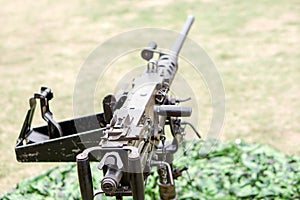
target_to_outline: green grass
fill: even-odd
[[[14,2],[2,0],[0,11],[0,23],[4,25],[0,29],[0,88],[1,94],[0,103],[1,107],[0,118],[0,149],[2,153],[0,160],[0,194],[13,186],[20,180],[53,165],[43,164],[20,164],[15,161],[13,148],[26,112],[28,107],[28,98],[43,85],[47,85],[53,89],[55,97],[51,105],[55,118],[59,120],[73,117],[72,96],[74,84],[81,65],[89,54],[98,44],[119,33],[137,28],[148,27],[158,27],[179,30],[187,14],[195,14],[196,20],[190,33],[190,37],[205,48],[216,64],[221,74],[226,92],[226,123],[222,139],[231,140],[238,138],[242,138],[249,142],[256,142],[269,144],[285,152],[300,155],[299,143],[300,139],[300,113],[300,90],[299,82],[300,78],[299,61],[300,6],[297,0],[231,1],[176,1],[146,2],[94,1],[87,2],[81,1],[64,2],[56,1],[22,1]],[[210,119],[209,104],[209,98],[206,91],[199,91],[200,95],[204,96],[203,106],[199,130],[206,130]],[[37,124],[43,123],[38,113],[35,120]]]

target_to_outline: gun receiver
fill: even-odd
[[[169,90],[178,68],[178,56],[192,24],[194,20],[194,16],[188,16],[184,24],[181,32],[168,52],[157,50],[157,45],[154,41],[141,51],[141,57],[148,62],[146,71],[133,80],[131,90],[122,92],[121,98],[113,95],[107,95],[103,100],[103,113],[73,119],[57,123],[53,118],[49,108],[49,101],[54,96],[49,88],[42,87],[41,92],[30,99],[30,108],[27,114],[15,148],[17,160],[23,162],[77,162],[78,175],[82,200],[90,200],[100,193],[109,196],[115,196],[118,200],[125,196],[131,196],[136,200],[143,200],[146,180],[150,173],[152,168],[156,166],[160,178],[158,182],[161,200],[176,198],[175,184],[174,179],[181,175],[182,169],[173,169],[173,158],[184,135],[183,125],[190,124],[200,139],[200,135],[192,125],[187,122],[182,122],[180,117],[190,117],[192,113],[192,108],[178,105],[182,100],[173,98],[168,95]],[[49,126],[31,128],[32,117],[34,113],[37,97],[41,102],[42,116]],[[94,191],[90,161],[99,161],[98,169],[104,171],[100,189]],[[166,139],[165,126],[169,126],[173,137],[170,141]],[[76,124],[82,125],[79,133]],[[154,54],[158,54],[158,59],[154,59]]]

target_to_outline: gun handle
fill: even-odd
[[[82,199],[83,200],[92,200],[94,199],[94,195],[93,188],[92,178],[89,160],[88,155],[84,153],[80,153],[82,154],[77,155],[76,159],[77,165],[78,177],[80,188]]]
[[[130,171],[131,181],[130,181],[132,192],[133,200],[144,200],[145,197],[144,192],[145,192],[144,183],[143,171],[141,165],[141,159],[139,155],[134,153],[130,153],[132,154],[129,154],[128,161]]]

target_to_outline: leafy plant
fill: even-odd
[[[300,158],[292,155],[286,155],[268,146],[259,144],[248,144],[244,142],[235,143],[229,142],[223,143],[209,140],[198,143],[189,142],[187,146],[186,156],[182,156],[173,163],[178,167],[182,167],[188,163],[189,168],[188,172],[191,179],[185,174],[176,180],[176,184],[178,199],[282,199],[296,199],[300,198]],[[80,195],[75,164],[65,164],[51,169],[35,177],[20,182],[14,190],[0,196],[2,200],[21,199],[80,199]],[[158,199],[157,173],[155,173],[147,179],[146,195],[146,199]],[[93,173],[94,186],[98,186],[101,179],[101,173]],[[208,153],[203,153],[203,147],[216,143],[213,149]],[[96,164],[91,166],[96,168]]]

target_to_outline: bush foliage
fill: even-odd
[[[204,153],[203,147],[216,141],[205,141],[198,143],[187,143],[188,149],[185,156],[180,156],[175,162],[176,167],[182,167],[187,164],[189,168],[188,172],[189,176],[185,173],[175,181],[179,199],[296,199],[300,198],[300,158],[292,155],[286,155],[268,146],[257,144],[249,144],[242,142],[235,143],[231,142],[222,143],[218,141],[209,153]],[[80,195],[75,164],[66,164],[51,169],[35,177],[20,182],[15,189],[1,196],[0,199],[71,199],[80,199]],[[147,179],[146,195],[146,199],[158,199],[157,175],[154,173]],[[93,173],[94,185],[98,187],[101,176],[101,173]],[[96,168],[96,164],[91,166]]]

